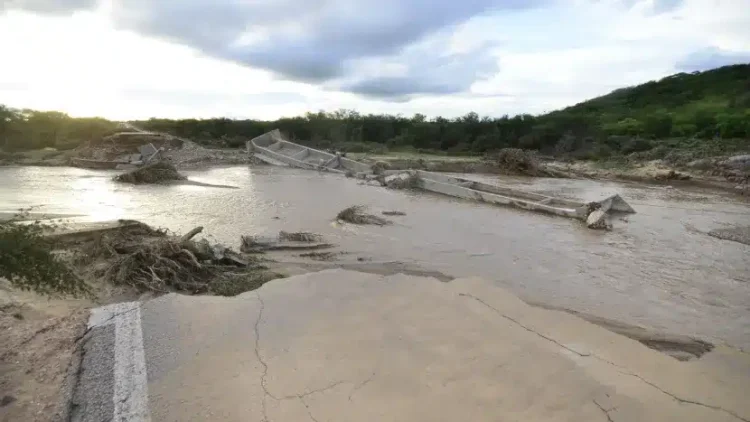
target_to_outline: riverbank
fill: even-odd
[[[706,158],[689,162],[671,163],[664,160],[614,159],[602,161],[589,161],[585,160],[561,161],[550,159],[538,160],[534,171],[523,171],[500,164],[495,160],[477,156],[458,156],[405,152],[394,152],[385,154],[350,153],[347,157],[371,164],[378,164],[392,170],[417,169],[436,172],[475,174],[498,174],[597,180],[632,181],[665,186],[693,186],[731,192],[743,195],[750,195],[750,160],[738,161],[735,168],[727,168],[725,163],[744,156]],[[243,149],[206,148],[188,140],[182,140],[182,147],[164,151],[163,156],[178,169],[184,170],[236,165],[262,165]],[[75,150],[61,151],[47,149],[0,155],[0,166],[12,165],[62,167],[70,165],[70,160],[78,155]]]
[[[750,160],[740,161],[736,159],[749,156],[738,155],[732,157],[724,156],[707,158],[677,165],[661,160],[627,160],[623,159],[599,161],[580,160],[560,161],[550,158],[538,161],[538,170],[530,174],[526,173],[516,174],[529,176],[620,181],[632,181],[665,186],[694,186],[731,192],[743,195],[750,195]],[[389,169],[397,170],[418,169],[436,172],[480,174],[514,174],[512,169],[507,168],[490,159],[477,156],[451,156],[396,152],[387,154],[349,154],[352,159],[365,161],[369,163],[382,162]],[[736,160],[736,167],[732,168],[728,164],[732,159]]]
[[[162,150],[162,157],[180,169],[186,169],[205,168],[213,166],[220,166],[250,164],[258,164],[244,149],[230,149],[226,148],[220,149],[206,148],[188,140],[181,140],[181,146]],[[72,166],[71,159],[76,158],[90,158],[91,152],[85,147],[81,147],[74,150],[58,151],[52,148],[45,149],[10,153],[0,151],[0,166],[28,166],[61,167]]]
[[[545,165],[571,178],[582,178],[586,179],[637,182],[661,186],[686,187],[697,187],[731,192],[740,195],[750,195],[750,187],[746,175],[744,180],[722,176],[719,166],[704,170],[694,169],[670,165],[660,160],[637,162],[607,161],[603,162],[589,161],[558,162],[553,160]]]

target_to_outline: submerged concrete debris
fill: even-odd
[[[247,142],[247,149],[259,159],[272,165],[282,165],[338,173],[364,180],[364,184],[380,185],[395,189],[419,189],[450,196],[501,205],[508,205],[528,210],[548,213],[583,220],[588,227],[600,229],[612,227],[609,221],[611,213],[636,213],[619,195],[613,195],[601,201],[596,202],[597,207],[592,209],[587,203],[548,196],[525,191],[519,189],[489,184],[421,170],[396,171],[386,170],[385,166],[377,165],[373,166],[286,141],[278,130],[274,130]],[[495,157],[499,166],[509,169],[509,173],[539,176],[552,176],[541,171],[534,155],[522,150],[506,149],[498,152]],[[342,211],[337,219],[358,224],[388,224],[384,221],[358,216],[356,207]]]
[[[377,225],[382,226],[391,224],[391,222],[381,217],[366,213],[366,206],[360,205],[355,205],[347,208],[338,213],[336,220],[353,224],[362,225]]]
[[[728,240],[750,245],[750,226],[745,226],[743,227],[734,227],[730,228],[720,229],[711,230],[708,234],[713,237],[724,240]]]
[[[391,189],[418,189],[420,186],[419,181],[419,177],[416,171],[408,171],[396,174],[392,174],[387,176],[383,179],[383,185]]]
[[[322,236],[318,234],[307,232],[292,232],[280,231],[279,236],[279,240],[284,240],[302,242],[317,242],[322,240]]]

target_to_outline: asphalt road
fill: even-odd
[[[74,397],[73,421],[454,421],[458,420],[589,421],[750,421],[750,403],[745,396],[750,389],[750,359],[747,354],[719,348],[696,361],[682,362],[566,313],[529,306],[491,283],[472,278],[444,283],[431,278],[401,275],[384,276],[333,269],[274,281],[257,290],[232,298],[168,295],[142,303],[117,304],[93,311],[90,331],[85,339],[83,363]]]

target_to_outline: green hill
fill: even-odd
[[[723,137],[748,137],[750,128],[750,63],[724,67],[704,72],[678,74],[630,88],[619,89],[607,95],[590,100],[551,114],[547,117],[554,117],[562,113],[579,114],[590,117],[605,132],[611,134],[639,134],[658,137],[674,136]]]

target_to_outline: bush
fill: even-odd
[[[698,155],[690,151],[682,151],[672,150],[665,155],[664,160],[668,164],[679,167],[687,165],[690,162],[698,158]]]
[[[655,160],[664,159],[670,151],[670,148],[665,145],[660,145],[652,149],[645,151],[631,153],[628,157],[631,161],[639,161],[644,160],[648,161]]]
[[[624,154],[628,154],[636,152],[640,152],[649,150],[653,148],[651,141],[641,138],[634,138],[624,143],[621,147],[621,152]]]
[[[42,224],[38,221],[28,224],[22,221],[26,215],[22,214],[8,221],[0,221],[0,276],[8,279],[13,286],[25,290],[30,290],[43,294],[68,294],[77,296],[90,294],[89,288],[83,280],[76,276],[68,265],[52,252],[52,243],[43,234],[45,230],[51,230],[52,226]]]
[[[597,143],[591,147],[588,158],[592,160],[602,160],[610,158],[614,153],[614,151],[608,145],[604,144],[599,144]]]

